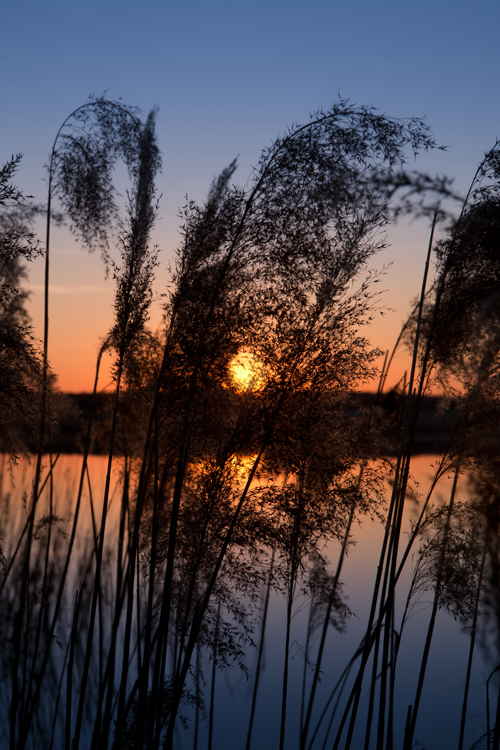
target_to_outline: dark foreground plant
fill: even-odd
[[[370,463],[377,450],[382,411],[377,407],[371,420],[353,411],[345,394],[372,378],[376,354],[360,331],[379,304],[366,264],[384,244],[384,229],[401,207],[406,211],[428,188],[441,189],[443,184],[404,171],[405,156],[435,145],[419,120],[397,121],[342,101],[291,130],[263,152],[247,189],[230,185],[237,164],[232,163],[213,184],[204,205],[186,204],[183,231],[165,311],[165,330],[155,339],[145,333],[156,254],[149,241],[156,215],[155,176],[159,166],[152,113],[144,126],[128,108],[99,98],[73,113],[75,128],[59,133],[50,162],[51,195],[59,194],[75,228],[86,243],[100,246],[116,279],[115,322],[104,346],[115,350],[115,404],[112,412],[106,477],[100,520],[91,495],[92,535],[78,574],[72,572],[90,441],[90,427],[68,542],[58,533],[62,523],[53,506],[53,472],[49,472],[49,513],[41,520],[32,511],[23,536],[28,552],[18,560],[22,602],[6,626],[11,644],[10,749],[61,742],[68,748],[178,748],[178,731],[195,712],[197,732],[204,707],[208,707],[209,743],[216,743],[218,672],[235,666],[248,676],[247,652],[256,639],[262,590],[285,599],[280,747],[290,744],[289,671],[296,602],[310,602],[300,728],[300,748],[317,746],[316,706],[325,642],[331,629],[343,629],[348,611],[341,597],[341,573],[356,519],[381,512],[382,465]],[[441,241],[437,251],[458,257],[457,263],[442,261],[446,270],[430,319],[425,312],[425,283],[418,311],[413,361],[401,421],[396,471],[366,636],[339,683],[351,689],[334,742],[356,743],[360,730],[366,747],[392,748],[398,648],[403,628],[396,629],[396,587],[413,545],[430,522],[424,511],[405,548],[400,543],[417,413],[431,375],[448,362],[438,347],[455,288],[464,296],[482,287],[481,264],[462,281],[471,225],[481,224],[495,197],[480,194],[465,230],[454,239]],[[430,633],[439,607],[463,608],[462,569],[452,561],[467,548],[475,560],[478,554],[460,525],[455,498],[437,535],[422,546],[421,568],[435,593]],[[105,229],[116,208],[109,175],[113,160],[124,157],[133,178],[127,217],[118,236],[121,262],[112,264],[107,251]],[[124,453],[117,528],[109,525],[113,460],[119,447]],[[465,432],[457,433],[440,475],[460,456],[469,459]],[[465,323],[451,316],[463,366],[472,362],[472,350],[464,348]],[[468,614],[477,621],[481,584],[471,575]],[[368,718],[363,717],[360,697],[365,673],[370,674]],[[325,547],[336,542],[340,552],[336,572],[331,573]],[[467,400],[461,423],[470,427],[480,401]],[[494,244],[487,232],[472,243],[492,258]],[[487,315],[483,302],[469,296],[476,323]],[[254,373],[240,381],[234,374],[244,361],[253,362]],[[46,685],[58,696],[54,711],[40,698]],[[417,692],[422,693],[431,640],[429,635]],[[406,741],[410,746],[418,712],[415,702]],[[495,341],[495,325],[482,327],[484,341]],[[210,673],[210,699],[203,700],[204,674]],[[248,742],[258,696],[255,685]],[[491,387],[493,369],[482,360]],[[359,658],[360,666],[353,681],[348,676]],[[5,597],[15,591],[6,578]],[[80,593],[68,596],[71,581]]]
[[[175,667],[172,712],[164,746],[172,746],[176,711],[183,692],[191,660],[226,559],[236,543],[251,485],[259,465],[285,437],[286,414],[295,410],[293,398],[306,393],[338,394],[368,376],[373,355],[356,331],[375,302],[367,281],[351,292],[350,285],[382,242],[377,235],[390,219],[389,199],[407,147],[417,150],[434,145],[420,122],[398,122],[340,101],[332,110],[312,116],[310,124],[293,129],[263,154],[248,192],[228,186],[234,164],[215,182],[205,206],[188,205],[185,216],[184,241],[174,276],[174,290],[169,307],[165,353],[161,364],[148,449],[150,480],[141,472],[137,508],[152,504],[155,523],[168,529],[162,543],[164,568],[157,547],[154,571],[161,585],[159,603],[149,602],[148,611],[160,610],[158,625],[146,638],[156,652],[143,654],[144,681],[150,660],[153,668],[151,688],[153,698],[164,681],[169,647]],[[206,420],[212,404],[229,401],[224,389],[230,361],[241,349],[251,351],[267,374],[261,391],[242,398],[230,420]],[[207,509],[196,554],[185,574],[183,546],[189,467],[203,453],[217,458],[205,479]],[[244,438],[256,454],[241,490],[221,517],[232,460],[244,447]],[[151,734],[152,747],[162,742],[159,724]],[[347,466],[332,467],[330,478],[347,471]],[[189,612],[182,613],[182,592],[186,592]],[[202,551],[210,539],[210,557]],[[180,618],[181,635],[173,636]],[[130,581],[128,612],[132,611]],[[152,452],[158,450],[158,465]]]
[[[376,748],[392,747],[395,661],[401,635],[395,630],[393,616],[399,538],[410,465],[411,449],[417,417],[423,394],[437,376],[442,383],[450,384],[450,377],[462,380],[467,390],[461,404],[459,424],[449,450],[456,466],[477,453],[472,426],[478,417],[478,396],[494,370],[498,347],[496,304],[497,253],[498,149],[497,144],[481,163],[459,217],[446,237],[437,243],[438,273],[425,303],[425,284],[420,301],[414,310],[412,330],[413,360],[407,392],[407,404],[386,534],[360,668],[346,708],[334,746],[339,748],[344,727],[350,715],[346,747],[351,747],[357,723],[358,709],[365,668],[373,649],[372,679],[368,719],[365,736],[365,749],[371,745],[370,733],[377,681],[379,705]],[[447,552],[449,520],[439,546],[439,562],[434,582],[435,595],[414,703],[409,706],[404,748],[412,747],[437,608],[443,605],[443,587],[451,572],[459,572],[459,563],[452,551]],[[481,583],[472,590],[476,622]],[[456,589],[454,598],[456,608],[464,607],[464,592]],[[481,543],[473,556],[479,570],[482,552]],[[375,602],[380,595],[379,620],[375,620]],[[465,716],[463,712],[459,744],[463,743]],[[447,511],[452,513],[453,499]]]
[[[31,261],[42,252],[33,234],[15,210],[26,205],[26,200],[21,192],[13,186],[12,179],[20,163],[21,154],[5,164],[0,170],[0,430],[3,451],[10,453],[14,458],[25,448],[19,424],[28,430],[28,437],[36,440],[38,391],[41,377],[41,365],[40,354],[31,330],[29,317],[26,308],[27,292],[22,290],[21,285],[26,276],[25,261]]]
[[[89,246],[96,240],[105,251],[110,218],[116,213],[114,189],[110,180],[112,166],[119,156],[123,157],[131,171],[137,163],[139,151],[137,132],[141,129],[136,112],[118,103],[101,99],[92,100],[76,110],[67,118],[57,133],[51,153],[48,174],[47,226],[45,256],[45,311],[43,363],[41,372],[40,425],[38,437],[38,452],[30,511],[23,553],[23,570],[14,639],[13,688],[10,716],[10,739],[12,748],[18,740],[19,747],[23,747],[29,733],[48,659],[52,638],[61,600],[58,596],[51,632],[43,654],[34,692],[25,703],[21,695],[20,668],[26,673],[27,648],[23,654],[22,635],[24,625],[29,631],[30,613],[28,597],[32,545],[41,477],[42,461],[47,419],[48,355],[49,241],[53,198],[58,195],[71,220],[73,228]],[[43,585],[45,591],[49,565],[50,536],[46,558],[46,572]],[[16,383],[22,384],[27,378],[21,367]],[[16,190],[5,191],[5,200],[16,198]],[[15,238],[12,231],[6,235],[5,249]],[[38,644],[42,617],[40,613],[36,639]],[[30,674],[33,681],[37,654]],[[3,173],[4,183],[10,175],[8,171]],[[67,569],[65,565],[61,591]]]

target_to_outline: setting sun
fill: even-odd
[[[265,366],[261,360],[252,353],[247,351],[242,351],[233,358],[229,366],[230,380],[232,385],[236,390],[243,391],[253,391],[262,389],[265,383],[266,377],[266,371]]]

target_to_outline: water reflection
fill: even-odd
[[[242,517],[245,528],[260,523],[259,545],[248,545],[248,536],[238,536],[240,548],[234,547],[221,569],[217,605],[209,605],[198,648],[197,674],[194,666],[181,711],[190,728],[177,739],[178,747],[193,747],[196,721],[200,748],[206,741],[210,701],[213,706],[213,742],[215,747],[241,747],[246,739],[252,683],[245,675],[255,675],[258,644],[262,609],[268,580],[272,585],[253,740],[254,747],[276,748],[279,736],[285,630],[290,627],[287,724],[287,747],[296,748],[305,706],[301,705],[303,682],[310,683],[320,629],[314,626],[314,612],[309,605],[316,600],[316,615],[325,611],[323,576],[333,576],[343,541],[340,532],[337,539],[332,518],[319,519],[330,507],[324,498],[301,489],[302,509],[297,503],[298,475],[276,475],[262,468],[253,478]],[[83,666],[86,623],[91,600],[92,576],[106,473],[106,458],[89,457],[75,542],[63,594],[58,588],[65,565],[82,464],[82,456],[60,456],[39,501],[33,535],[28,591],[29,609],[23,616],[27,639],[19,669],[24,681],[18,711],[33,723],[26,747],[64,747],[67,723],[74,724],[78,703],[78,683]],[[355,517],[339,582],[334,627],[329,632],[313,718],[315,725],[338,677],[364,637],[384,527],[377,515],[361,512]],[[105,696],[110,644],[114,638],[116,648],[114,701],[119,698],[120,647],[126,637],[126,618],[120,619],[115,590],[127,596],[127,541],[120,547],[120,523],[128,528],[135,509],[132,501],[126,508],[128,520],[124,516],[124,462],[116,460],[103,559],[103,576],[99,597],[98,624],[83,735],[84,747],[90,743],[96,707]],[[0,726],[9,727],[17,608],[16,602],[23,579],[22,551],[29,517],[29,502],[34,466],[24,459],[13,469],[3,457],[1,467],[0,535],[2,539],[4,574],[1,633],[3,641]],[[467,633],[445,612],[439,613],[417,735],[430,750],[448,746],[452,727],[454,743],[462,697],[468,646]],[[413,698],[432,600],[431,588],[422,591],[407,620],[398,658],[394,732],[402,738],[406,708]],[[407,501],[403,526],[407,535],[418,516],[438,457],[418,456],[412,462],[416,493]],[[219,481],[223,498],[233,509],[258,456],[231,456]],[[469,744],[485,730],[483,691],[486,670],[479,657],[474,664],[468,730]],[[205,484],[213,479],[210,463],[199,461],[186,476],[186,496],[202,519]],[[395,613],[401,619],[417,560],[418,542],[398,584]],[[278,552],[269,578],[270,546],[265,548],[266,526],[280,527],[276,539],[287,542],[290,555]],[[143,650],[149,646],[138,637],[148,617],[157,622],[161,613],[137,609],[130,625],[133,637]],[[138,552],[143,600],[147,586],[151,539],[143,538]],[[205,528],[199,545],[222,544],[227,521],[222,517],[221,528]],[[193,564],[199,551],[192,540],[182,539],[185,558],[178,562],[180,574]],[[454,480],[451,474],[443,477],[435,493],[435,507],[446,502]],[[299,512],[317,512],[313,525],[324,538],[313,539]],[[129,668],[127,691],[133,690],[141,655],[137,650]],[[192,597],[185,611],[196,614],[196,591],[175,593],[175,597]],[[169,531],[159,525],[156,543],[160,551]],[[45,670],[40,700],[36,700],[36,676]],[[205,700],[197,710],[192,704],[204,684]],[[127,491],[132,496],[138,477],[132,470]],[[468,499],[467,487],[459,486],[457,504]],[[351,501],[356,475],[343,488]],[[174,622],[178,638],[184,638],[181,619]],[[317,737],[320,748],[326,735],[327,720]],[[157,569],[167,564],[165,555],[157,553]],[[8,748],[8,731],[3,731],[0,748]],[[61,600],[55,629],[51,630],[59,595]],[[76,621],[75,592],[82,592]],[[348,502],[339,516],[345,529]],[[214,657],[220,670],[211,676]],[[377,463],[364,469],[378,473]],[[303,538],[294,537],[300,527]]]

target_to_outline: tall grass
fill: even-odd
[[[66,527],[54,501],[56,457],[44,455],[48,362],[48,297],[41,384],[42,416],[34,483],[24,529],[3,555],[4,638],[9,645],[2,656],[8,728],[0,741],[6,747],[181,748],[181,726],[194,724],[194,748],[200,746],[200,723],[208,718],[208,747],[216,744],[219,671],[238,669],[253,682],[242,740],[249,749],[256,720],[270,598],[284,596],[283,675],[275,712],[279,748],[355,747],[410,750],[419,734],[419,711],[438,609],[447,609],[472,631],[461,718],[455,729],[459,748],[464,747],[467,699],[474,645],[485,589],[494,633],[498,617],[497,468],[490,441],[479,440],[482,420],[496,424],[497,286],[483,283],[497,274],[498,146],[484,158],[459,218],[440,240],[434,239],[438,209],[424,200],[433,191],[446,196],[446,184],[404,169],[406,154],[436,146],[422,122],[393,120],[343,101],[291,130],[264,151],[246,190],[231,185],[235,161],[215,180],[203,205],[187,203],[163,332],[156,338],[145,331],[157,256],[149,241],[157,213],[155,179],[160,163],[154,132],[154,113],[141,125],[135,111],[99,98],[74,112],[56,137],[49,167],[49,205],[57,193],[83,241],[99,245],[116,281],[115,321],[103,347],[115,351],[114,402],[110,415],[106,478],[99,496],[91,486],[88,463],[94,419],[89,418],[79,482],[72,499],[72,517]],[[399,395],[402,406],[391,417],[383,407],[387,368],[381,374],[377,405],[367,412],[349,405],[349,392],[371,381],[377,355],[360,331],[380,303],[365,265],[384,244],[379,234],[400,210],[425,211],[434,216],[420,300],[402,336],[413,342],[409,377]],[[379,519],[385,529],[364,636],[323,708],[320,688],[329,633],[350,627],[341,577],[359,520]],[[436,382],[453,389],[460,417],[407,542],[403,534],[418,416],[427,390]],[[416,597],[432,590],[433,604],[413,701],[408,710],[405,736],[398,736],[398,654]],[[120,263],[111,262],[105,229],[116,209],[109,171],[118,157],[126,159],[132,178],[126,217],[117,236]],[[299,732],[290,718],[290,668],[296,609],[308,605]],[[230,371],[234,356],[249,351],[259,364],[259,376],[238,385]],[[402,572],[415,554],[415,571],[401,625],[397,626]],[[115,525],[108,524],[116,454],[121,453],[120,501]],[[455,478],[450,501],[441,508],[431,508],[438,481],[452,470]],[[458,504],[455,491],[466,471],[476,484],[473,500]],[[92,515],[88,545],[77,545],[85,497]],[[427,277],[433,251],[438,271],[428,293]],[[260,642],[254,679],[249,655],[256,639]],[[45,460],[47,511],[42,505],[42,467]],[[335,544],[340,552],[334,568],[326,553]],[[386,482],[393,484],[389,502],[385,502]],[[97,394],[100,354],[93,389]]]

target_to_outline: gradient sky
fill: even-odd
[[[213,176],[239,154],[236,182],[245,184],[262,148],[292,123],[306,121],[310,111],[331,105],[339,94],[357,104],[371,104],[392,117],[425,116],[439,143],[449,146],[447,151],[430,153],[417,162],[422,169],[455,177],[455,188],[464,193],[479,161],[500,134],[499,46],[500,2],[480,0],[473,4],[448,0],[409,2],[330,1],[258,0],[248,4],[218,0],[181,2],[110,0],[28,0],[3,4],[0,16],[0,159],[3,163],[14,153],[25,152],[16,183],[41,202],[45,197],[44,164],[61,122],[90,95],[104,93],[147,110],[158,105],[158,139],[165,160],[158,190],[163,194],[155,239],[162,251],[155,290],[161,295],[168,280],[168,268],[179,240],[177,214],[186,194],[201,202]],[[82,252],[67,232],[59,229],[53,235],[50,359],[63,391],[91,390],[97,347],[112,322],[113,281],[105,281],[100,259]],[[427,225],[413,224],[391,232],[392,247],[370,265],[377,268],[394,261],[383,280],[385,304],[396,311],[379,318],[369,334],[372,343],[386,349],[396,337],[410,301],[419,291],[427,240]],[[43,264],[38,260],[30,270],[31,310],[36,334],[41,338],[42,282]],[[161,317],[161,300],[156,301],[151,320],[156,327]]]

